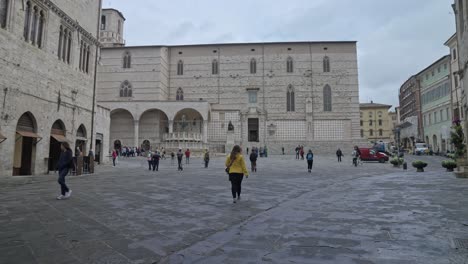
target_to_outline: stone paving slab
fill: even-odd
[[[222,158],[213,159],[208,170],[203,168],[201,159],[195,159],[179,173],[169,160],[162,160],[160,172],[147,171],[146,160],[137,158],[124,159],[115,167],[99,167],[99,172],[93,175],[66,178],[74,193],[71,199],[64,201],[53,200],[59,189],[54,175],[25,179],[0,179],[0,263],[235,263],[464,263],[468,263],[468,249],[455,247],[454,238],[468,239],[468,192],[468,180],[455,178],[453,174],[444,172],[440,166],[441,157],[416,157],[430,162],[425,173],[416,173],[414,168],[404,171],[388,164],[368,163],[356,168],[347,160],[340,164],[332,157],[316,157],[312,174],[307,174],[305,162],[289,156],[276,156],[259,160],[258,172],[243,181],[243,200],[233,205]],[[409,162],[415,158],[410,155]]]

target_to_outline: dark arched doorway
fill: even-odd
[[[87,155],[86,151],[86,147],[87,137],[86,128],[83,126],[85,125],[80,125],[80,126],[77,131],[76,137],[75,148],[75,157],[78,150],[81,152],[83,156],[85,156]]]
[[[144,140],[141,146],[142,151],[146,152],[150,150],[151,149],[151,145],[149,140]]]
[[[62,142],[67,142],[66,135],[66,131],[64,123],[60,120],[56,120],[52,126],[51,131],[50,137],[49,154],[49,171],[51,171],[55,170],[61,153],[61,147],[60,147]]]
[[[119,154],[120,155],[122,147],[122,144],[120,140],[115,140],[113,144],[113,149],[116,150]]]
[[[40,137],[36,134],[37,128],[36,121],[34,117],[30,112],[26,112],[19,118],[16,129],[15,146],[14,156],[13,171],[13,175],[32,175],[33,173],[34,164],[36,149],[36,144]]]

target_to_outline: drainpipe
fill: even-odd
[[[100,33],[100,21],[102,6],[102,0],[99,0],[98,20],[97,25],[97,31],[96,37],[98,42],[96,45],[95,59],[94,70],[93,91],[93,101],[92,110],[91,131],[91,136],[89,146],[90,146],[90,150],[93,149],[94,134],[95,118],[96,97],[97,79],[98,58],[100,51],[99,35]]]

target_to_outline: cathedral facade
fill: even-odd
[[[210,149],[224,153],[228,137],[245,148],[255,146],[260,147],[267,146],[269,153],[279,153],[283,147],[289,153],[299,144],[318,152],[329,152],[339,148],[350,147],[360,141],[358,71],[356,41],[318,42],[238,43],[226,44],[125,46],[122,34],[125,18],[118,10],[104,9],[102,13],[100,40],[103,44],[97,77],[97,100],[99,105],[110,110],[109,144],[111,149],[126,146],[153,149],[161,147],[170,148]],[[234,131],[227,131],[231,123]]]

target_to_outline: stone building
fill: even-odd
[[[371,103],[364,103],[360,104],[360,115],[361,137],[366,139],[372,143],[381,142],[389,143],[393,141],[392,131],[392,127],[393,123],[390,116],[389,110],[392,106],[383,104],[375,103],[371,101]]]
[[[300,42],[213,44],[162,46],[124,46],[120,34],[125,19],[121,13],[113,9],[104,10],[101,20],[107,24],[100,26],[107,31],[100,37],[105,39],[98,74],[98,103],[111,110],[110,147],[140,146],[145,149],[161,147],[202,149],[208,147],[217,151],[225,151],[228,123],[234,125],[233,140],[245,147],[266,145],[271,153],[279,153],[282,147],[291,152],[297,144],[303,144],[324,152],[353,145],[359,140],[359,99],[356,42],[351,41],[333,42]]]
[[[451,150],[450,141],[449,141],[452,117],[451,104],[451,92],[450,71],[449,67],[450,61],[450,55],[445,55],[422,71],[417,76],[420,81],[421,93],[421,109],[423,117],[424,137],[424,141],[430,145],[434,152],[441,152],[445,153],[447,150]]]
[[[100,5],[100,0],[84,0],[80,1],[64,0],[0,0],[0,83],[1,101],[0,126],[0,148],[0,176],[25,175],[45,173],[54,168],[60,153],[60,142],[69,141],[73,148],[78,147],[85,153],[89,150],[92,128],[95,57],[97,52]]]
[[[400,117],[400,123],[399,127],[400,131],[400,138],[404,148],[412,149],[415,143],[419,141],[423,142],[423,131],[421,111],[420,94],[420,84],[418,79],[416,75],[413,75],[401,86],[399,91]]]

